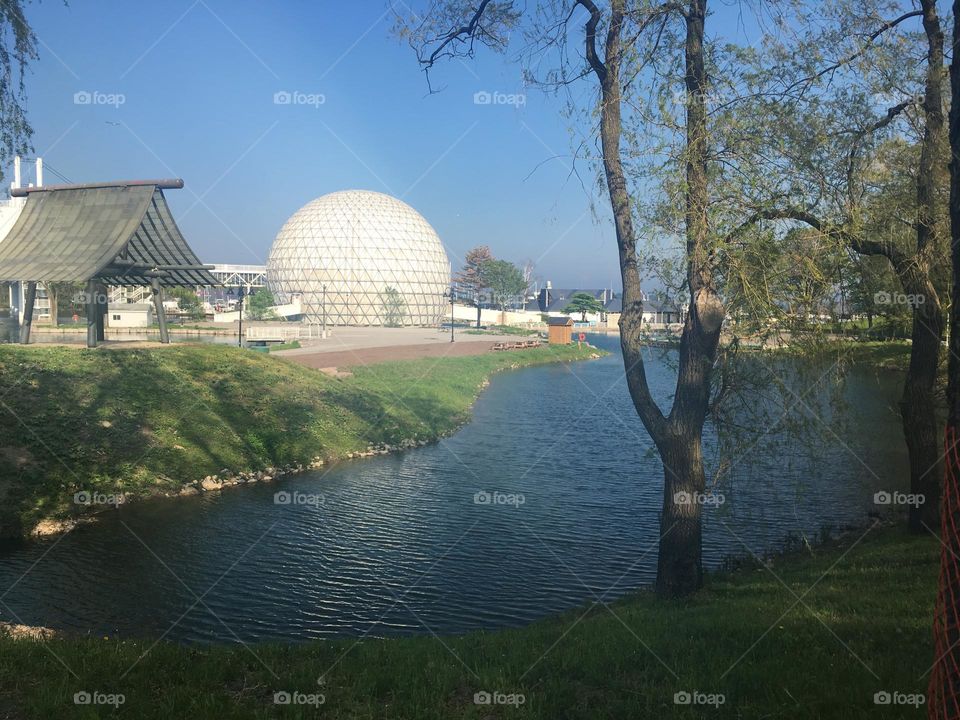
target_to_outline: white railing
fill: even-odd
[[[246,327],[245,336],[247,340],[252,340],[270,342],[284,342],[301,339],[300,326],[293,325],[288,327],[280,326],[258,326]]]
[[[300,325],[300,339],[322,339],[325,337],[323,325],[319,323],[304,323]],[[329,335],[329,329],[325,332]]]

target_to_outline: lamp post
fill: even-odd
[[[451,286],[449,291],[451,311],[451,325],[450,342],[453,343],[454,341],[454,299],[455,299],[453,286]]]
[[[326,339],[326,284],[322,284],[322,336],[321,334],[322,339]]]
[[[239,306],[238,304],[239,313],[238,347],[242,348],[243,332],[242,322],[243,306],[245,294],[245,288],[241,285],[239,289]]]

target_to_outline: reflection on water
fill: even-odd
[[[0,554],[0,589],[17,583],[3,599],[24,622],[121,635],[167,634],[169,638],[193,641],[225,641],[425,632],[456,633],[473,629],[520,625],[603,596],[606,601],[653,581],[663,472],[628,398],[616,339],[598,339],[616,354],[598,361],[533,368],[497,375],[476,405],[474,422],[441,444],[400,454],[344,463],[275,484],[246,486],[198,498],[155,501],[111,512],[102,522],[63,537]],[[790,534],[816,535],[822,527],[864,523],[875,489],[901,487],[907,472],[890,381],[862,371],[847,382],[849,427],[814,450],[795,443],[758,444],[734,460],[722,508],[708,509],[703,552],[712,568],[730,554],[773,550]],[[647,373],[657,397],[668,399],[673,381],[663,350],[652,351]],[[277,491],[322,496],[322,504],[274,503]],[[477,503],[477,493],[523,494],[523,504]]]

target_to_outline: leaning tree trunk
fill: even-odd
[[[702,586],[702,530],[700,498],[705,488],[701,435],[709,404],[712,367],[715,361],[724,309],[713,284],[710,267],[708,206],[706,76],[704,48],[705,0],[691,0],[685,14],[686,38],[685,44],[687,117],[686,158],[686,246],[688,285],[691,300],[680,341],[678,376],[673,406],[669,418],[663,417],[649,393],[642,361],[642,302],[630,206],[619,155],[620,106],[618,62],[611,62],[611,48],[619,62],[619,22],[623,2],[614,2],[607,42],[607,72],[601,77],[604,101],[601,114],[601,135],[606,176],[615,218],[624,288],[621,339],[628,384],[638,414],[656,444],[663,461],[665,478],[660,524],[660,536],[656,590],[661,597],[681,597],[695,592]]]
[[[953,102],[949,112],[950,176],[950,208],[952,280],[948,375],[948,416],[945,438],[946,455],[941,518],[941,551],[938,590],[934,618],[934,662],[928,690],[928,716],[934,720],[953,720],[960,717],[960,353],[960,272],[960,102]],[[950,67],[950,83],[953,98],[960,98],[960,64],[955,60]],[[960,38],[960,0],[953,0],[953,38]]]
[[[701,509],[699,498],[705,487],[701,435],[709,404],[711,374],[717,350],[724,309],[714,287],[710,267],[708,207],[706,75],[704,48],[706,0],[691,0],[684,14],[686,33],[685,45],[687,118],[686,155],[686,246],[688,285],[691,301],[680,342],[678,377],[670,418],[664,417],[653,399],[646,380],[642,356],[642,321],[643,297],[640,285],[631,203],[620,158],[621,98],[619,74],[623,49],[621,41],[624,0],[612,0],[606,43],[606,64],[597,59],[593,41],[600,14],[595,9],[587,26],[587,58],[601,81],[602,98],[600,130],[605,176],[614,216],[623,284],[623,310],[620,321],[621,339],[628,388],[642,422],[656,444],[663,461],[665,478],[661,519],[656,590],[661,597],[681,597],[695,592],[702,586]]]
[[[903,434],[907,445],[910,469],[910,490],[917,500],[909,506],[908,526],[912,532],[919,533],[936,526],[939,516],[942,470],[935,403],[937,376],[945,323],[941,302],[930,276],[933,257],[937,249],[936,166],[940,159],[944,123],[943,110],[943,37],[935,0],[921,0],[923,23],[927,44],[926,75],[922,107],[924,126],[916,184],[917,212],[916,223],[916,251],[902,254],[894,245],[851,236],[852,249],[862,254],[884,256],[889,260],[904,290],[912,300],[911,354],[900,403]],[[888,112],[887,117],[875,124],[873,129],[885,126],[895,115]],[[903,103],[894,109],[898,112],[910,105]]]
[[[688,279],[691,301],[680,342],[678,378],[670,419],[663,416],[647,384],[643,359],[643,297],[638,266],[636,239],[632,223],[633,208],[620,155],[622,123],[620,74],[624,50],[622,34],[626,10],[624,0],[612,0],[606,29],[605,58],[598,56],[596,38],[603,12],[592,0],[578,0],[591,13],[585,29],[586,59],[601,84],[600,135],[604,174],[613,213],[623,288],[620,328],[626,379],[632,400],[640,418],[661,454],[665,475],[656,589],[662,597],[680,597],[696,591],[702,584],[700,495],[705,485],[700,436],[709,404],[711,370],[715,359],[724,309],[714,288],[710,270],[707,161],[706,69],[703,44],[707,0],[692,0],[683,15],[686,29],[687,155],[687,195],[686,216]],[[690,502],[677,502],[678,494],[686,492]]]

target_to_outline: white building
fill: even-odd
[[[107,327],[114,328],[149,328],[153,321],[153,314],[152,303],[109,303],[106,317],[107,321]]]
[[[400,200],[378,192],[352,190],[330,193],[314,200],[300,209],[286,222],[273,243],[267,264],[267,282],[279,303],[290,303],[299,295],[305,322],[329,325],[404,325],[435,326],[444,316],[449,303],[450,267],[448,257],[436,232],[418,212]]]

